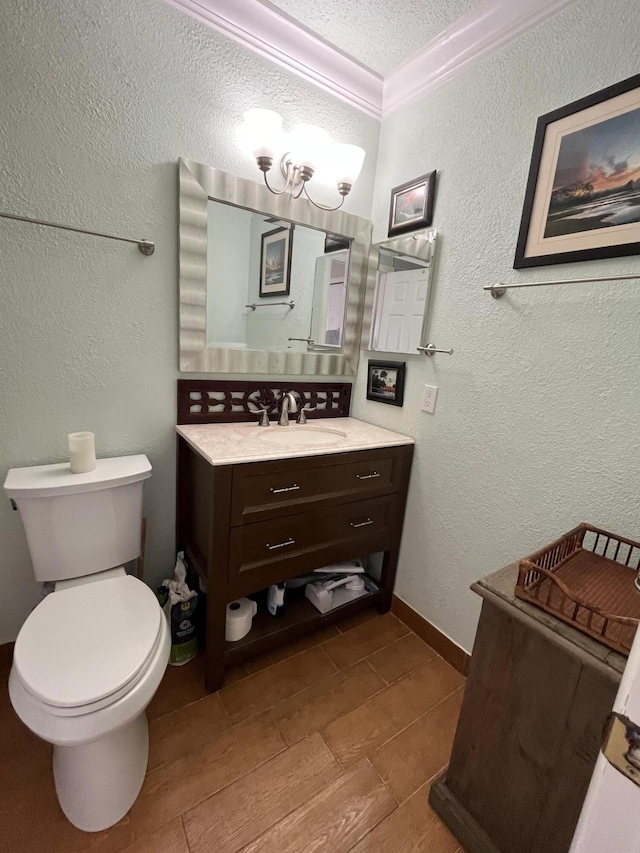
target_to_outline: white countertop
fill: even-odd
[[[310,418],[306,425],[298,425],[293,422],[286,427],[280,427],[275,420],[270,427],[260,427],[254,422],[189,425],[178,425],[175,430],[204,458],[213,466],[290,458],[296,458],[411,444],[415,443],[413,438],[352,418]],[[313,433],[317,443],[312,446],[295,445],[294,433],[305,434],[305,430]],[[282,434],[284,444],[279,441]],[[320,430],[331,431],[324,434]],[[322,442],[326,434],[326,443]]]

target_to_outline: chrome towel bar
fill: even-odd
[[[435,344],[431,343],[424,346],[419,346],[416,348],[420,353],[424,353],[426,356],[431,357],[437,353],[441,353],[451,355],[453,355],[454,351],[452,348],[446,350],[436,348]]]
[[[620,281],[640,280],[640,274],[634,274],[632,275],[618,275],[603,277],[599,277],[567,279],[511,283],[498,283],[494,285],[485,285],[483,289],[490,292],[492,297],[497,299],[502,297],[508,289],[547,286],[552,286],[568,284],[595,283],[601,282]]]
[[[136,244],[139,250],[143,255],[148,256],[152,255],[155,250],[155,243],[145,239],[126,238],[106,233],[89,230],[24,216],[17,215],[0,212],[0,218],[29,223],[68,231],[78,233],[90,235],[118,241]]]

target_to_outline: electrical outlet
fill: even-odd
[[[438,387],[436,386],[425,385],[423,394],[421,410],[428,413],[434,413],[435,409],[438,391]]]

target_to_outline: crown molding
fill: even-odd
[[[170,4],[215,30],[295,73],[374,118],[381,119],[383,78],[346,55],[277,9],[258,0],[165,0]]]
[[[435,89],[485,56],[506,44],[577,0],[487,0],[463,16],[403,63],[385,79],[343,52],[264,0],[164,0],[169,4],[193,17],[202,23],[282,66],[377,120],[388,116]]]
[[[403,62],[384,82],[382,116],[386,117],[435,89],[485,56],[513,40],[545,19],[552,16],[576,0],[487,0],[462,16],[416,53]]]

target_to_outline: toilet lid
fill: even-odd
[[[89,705],[119,691],[145,667],[155,648],[163,616],[159,603],[150,588],[134,577],[125,575],[56,591],[45,598],[28,617],[17,638],[14,653],[14,666],[25,688],[43,702],[49,705],[68,708]]]

